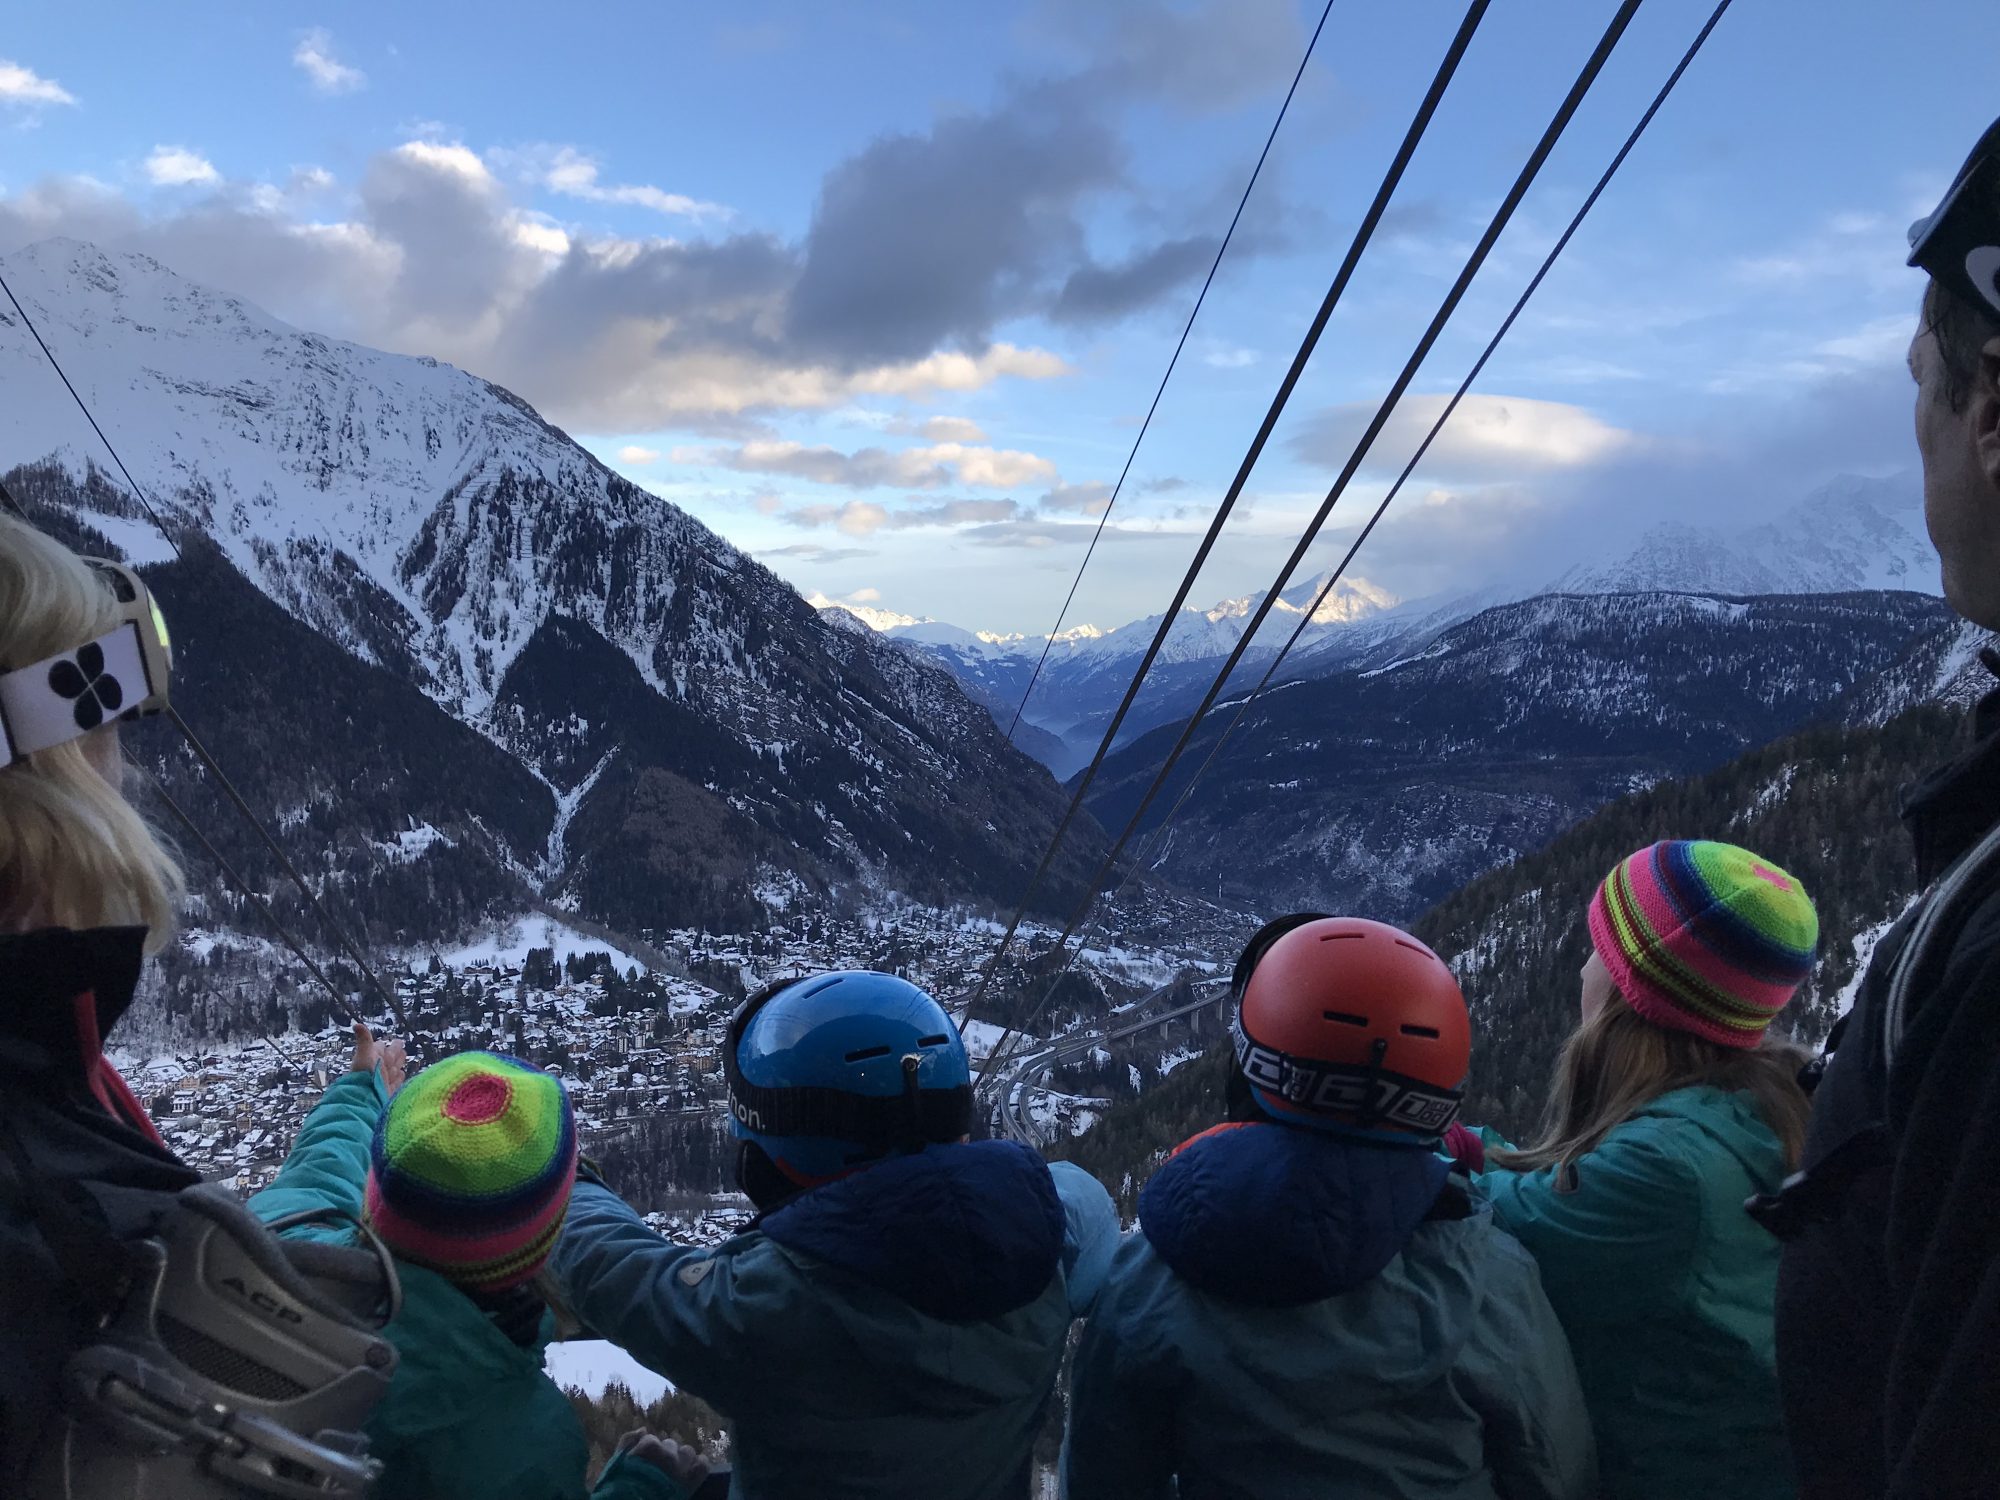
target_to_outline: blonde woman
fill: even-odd
[[[144,957],[169,938],[182,879],[175,861],[124,797],[119,720],[164,706],[168,657],[165,629],[137,577],[116,565],[90,563],[17,520],[0,515],[0,1494],[23,1493],[19,1471],[58,1391],[62,1362],[95,1321],[88,1291],[67,1274],[41,1232],[52,1193],[122,1237],[145,1234],[169,1195],[199,1180],[171,1154],[103,1052],[103,1044],[132,998]]]
[[[1808,1104],[1796,1076],[1805,1054],[1767,1036],[1767,1028],[1808,975],[1819,936],[1815,908],[1794,877],[1746,850],[1712,841],[1660,842],[1625,859],[1603,882],[1588,911],[1593,952],[1582,972],[1581,1022],[1558,1059],[1541,1136],[1518,1150],[1484,1131],[1485,1184],[1498,1221],[1535,1255],[1548,1296],[1567,1332],[1599,1443],[1602,1491],[1607,1500],[1681,1500],[1699,1494],[1770,1500],[1795,1494],[1776,1388],[1773,1322],[1779,1245],[1743,1208],[1747,1197],[1775,1189],[1800,1158]]]

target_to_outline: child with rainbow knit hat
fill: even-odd
[[[365,1222],[395,1256],[403,1288],[402,1310],[386,1329],[400,1359],[389,1393],[367,1425],[372,1453],[386,1465],[376,1500],[421,1500],[465,1496],[486,1500],[580,1500],[586,1493],[587,1443],[570,1401],[543,1371],[543,1353],[553,1333],[545,1267],[565,1220],[578,1163],[571,1105],[560,1080],[515,1059],[482,1052],[461,1053],[432,1064],[404,1087],[401,1044],[379,1045],[358,1025],[354,1069],[333,1082],[305,1121],[293,1150],[275,1180],[249,1202],[266,1222],[308,1209],[339,1208]],[[634,1433],[606,1468],[592,1494],[599,1500],[684,1500],[706,1473],[698,1461],[656,1438]],[[344,1231],[314,1226],[289,1232],[320,1237]]]
[[[1586,915],[1592,952],[1582,971],[1581,1019],[1557,1061],[1539,1140],[1515,1149],[1490,1130],[1447,1139],[1464,1165],[1480,1167],[1498,1221],[1537,1258],[1546,1292],[1569,1338],[1599,1445],[1604,1500],[1675,1500],[1702,1494],[1771,1500],[1797,1493],[1778,1407],[1773,1323],[1780,1244],[1745,1211],[1747,1198],[1775,1190],[1800,1159],[1809,1104],[1797,1078],[1805,1053],[1768,1035],[1769,1026],[1810,973],[1818,938],[1817,913],[1799,881],[1772,863],[1736,846],[1712,841],[1662,841],[1627,857],[1599,885]]]

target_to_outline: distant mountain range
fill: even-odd
[[[1631,551],[1548,578],[1498,582],[1475,593],[1402,601],[1362,579],[1344,578],[1322,606],[1281,670],[1284,678],[1308,678],[1381,663],[1420,649],[1441,632],[1489,608],[1547,594],[1696,593],[1736,597],[1880,590],[1939,591],[1936,558],[1921,530],[1916,479],[1908,475],[1889,478],[1846,476],[1829,483],[1770,523],[1735,529],[1668,523],[1652,529]],[[1021,722],[1054,737],[1015,741],[1065,776],[1088,760],[1161,618],[1157,615],[1107,631],[1081,625],[1056,637]],[[842,611],[885,637],[943,663],[1005,725],[1012,722],[1044,647],[1044,638],[976,632],[953,624],[817,599],[824,610]],[[1145,692],[1121,731],[1120,745],[1189,714],[1244,630],[1258,600],[1249,596],[1184,610],[1167,640]],[[1287,589],[1244,658],[1230,690],[1257,680],[1324,585],[1324,575]]]
[[[438,361],[384,353],[301,331],[145,258],[50,240],[7,258],[7,277],[182,546],[177,564],[12,311],[0,311],[0,474],[50,529],[141,562],[156,581],[182,642],[175,694],[258,806],[297,833],[339,897],[380,932],[426,942],[473,914],[537,902],[630,928],[705,920],[747,925],[787,888],[857,882],[931,899],[1012,903],[1024,887],[1064,801],[1044,768],[1013,748],[940,665],[867,632],[835,628],[778,578],[675,507],[615,475],[511,393]],[[269,868],[185,759],[151,728],[134,737],[224,845],[257,872]],[[1086,825],[1045,899],[1062,902],[1097,834]]]

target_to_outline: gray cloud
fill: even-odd
[[[803,346],[840,361],[908,359],[948,342],[977,348],[999,321],[1035,307],[1049,273],[1080,252],[1082,232],[1076,211],[1084,195],[1116,183],[1124,155],[1116,135],[1082,90],[1050,85],[1019,94],[991,113],[942,120],[929,134],[883,137],[827,174],[805,245],[803,266],[789,310],[787,332]]]
[[[181,273],[258,302],[289,321],[386,348],[444,358],[516,390],[561,424],[599,433],[678,427],[718,434],[752,433],[760,414],[830,408],[860,399],[965,393],[1004,378],[1049,378],[1067,371],[1057,356],[997,339],[1008,319],[1052,311],[1077,325],[1127,315],[1172,292],[1206,251],[1187,225],[1139,221],[1154,242],[1125,262],[1101,265],[1088,254],[1082,215],[1102,196],[1129,191],[1117,112],[1142,98],[1202,109],[1230,107],[1276,79],[1275,58],[1299,40],[1283,0],[1203,0],[1203,4],[1100,10],[1084,26],[1095,50],[1078,72],[1010,90],[993,106],[874,142],[827,172],[808,233],[797,244],[768,234],[719,232],[684,240],[587,236],[523,207],[482,158],[437,128],[374,158],[346,184],[317,174],[290,187],[232,182],[141,209],[90,179],[54,178],[0,197],[0,253],[57,233],[151,254]]]
[[[1113,266],[1090,262],[1071,272],[1049,313],[1059,323],[1083,324],[1121,319],[1160,300],[1167,293],[1201,275],[1213,260],[1218,242],[1215,236],[1196,235],[1167,241]]]
[[[1042,496],[1039,504],[1044,511],[1072,511],[1091,516],[1101,515],[1109,507],[1113,487],[1101,481],[1092,483],[1059,485]]]
[[[1297,7],[1289,0],[1228,0],[1224,3],[1174,5],[1148,0],[1054,0],[1040,20],[1054,40],[1099,60],[1091,66],[1095,86],[1161,102],[1190,113],[1209,113],[1237,108],[1289,82],[1304,46],[1305,34]]]
[[[757,555],[761,557],[793,558],[820,563],[828,563],[877,556],[877,552],[871,548],[826,546],[821,544],[800,542],[759,551]]]
[[[1097,532],[1095,523],[1058,521],[1040,517],[1023,517],[1015,520],[969,527],[958,534],[959,539],[982,547],[1043,549],[1059,546],[1085,546]],[[1107,542],[1154,542],[1173,540],[1185,543],[1186,538],[1174,533],[1106,526],[1101,539]]]

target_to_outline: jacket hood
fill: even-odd
[[[856,1174],[808,1192],[762,1218],[760,1228],[777,1244],[838,1267],[935,1318],[955,1322],[979,1322],[1019,1309],[1041,1296],[1057,1273],[1064,1244],[1065,1213],[1048,1167],[1037,1154],[1012,1142],[987,1142],[935,1146],[878,1163]]]
[[[501,1390],[534,1386],[541,1376],[547,1339],[544,1335],[526,1348],[511,1341],[479,1306],[445,1278],[399,1259],[396,1265],[405,1290],[401,1313],[387,1332],[399,1355],[398,1380],[408,1392],[422,1391],[421,1398],[387,1402],[380,1413],[389,1426],[406,1431],[446,1431],[494,1401]],[[552,1326],[545,1317],[542,1331],[545,1336]]]
[[[95,1066],[101,1043],[130,1004],[142,969],[146,928],[112,927],[83,930],[51,928],[0,938],[0,1042],[36,1049],[36,1061],[59,1071],[80,1075]]]
[[[1779,1141],[1759,1112],[1751,1095],[1708,1086],[1693,1086],[1662,1095],[1641,1108],[1636,1118],[1674,1119],[1700,1132],[1718,1148],[1732,1156],[1752,1179],[1774,1190],[1788,1172]]]
[[[1448,1164],[1427,1150],[1373,1145],[1274,1124],[1247,1123],[1219,1126],[1186,1142],[1140,1193],[1139,1224],[1154,1250],[1178,1275],[1198,1289],[1237,1302],[1267,1306],[1293,1306],[1322,1300],[1370,1282],[1400,1253],[1437,1204],[1450,1172]]]

